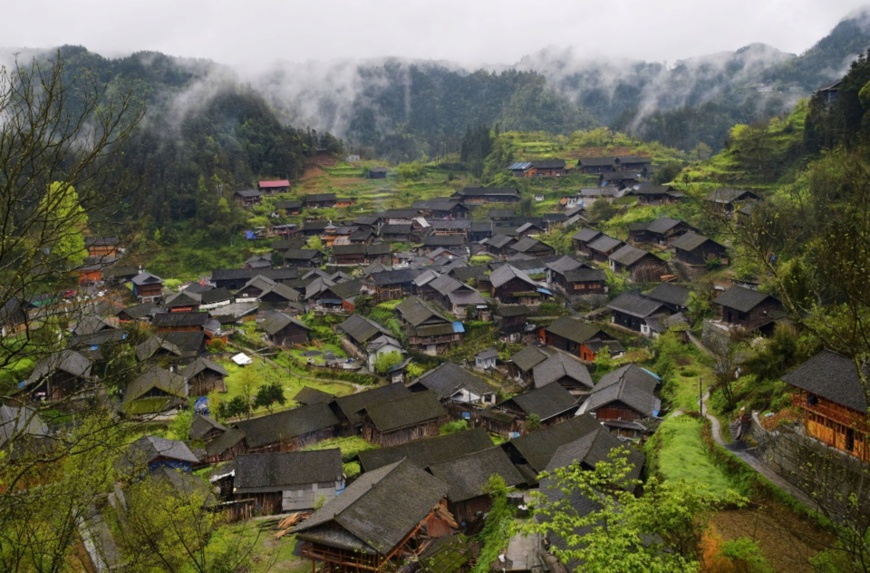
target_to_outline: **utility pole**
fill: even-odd
[[[699,411],[702,416],[703,416],[703,393],[702,378],[703,377],[699,376]]]

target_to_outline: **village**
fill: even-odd
[[[680,444],[650,446],[662,427],[688,424],[700,449],[705,413],[722,432],[712,439],[786,477],[788,464],[769,447],[771,412],[753,410],[752,403],[715,404],[717,352],[737,338],[770,339],[788,318],[779,298],[731,272],[734,245],[728,231],[746,223],[763,192],[714,185],[699,189],[653,181],[663,161],[634,150],[609,154],[597,147],[568,162],[549,150],[504,166],[499,187],[465,186],[463,179],[435,168],[423,193],[392,191],[404,181],[395,168],[325,153],[317,156],[303,181],[266,180],[232,195],[238,208],[266,216],[268,223],[245,231],[246,260],[238,268],[217,268],[193,281],[165,280],[141,264],[130,264],[122,237],[87,237],[88,260],[76,271],[79,288],[37,301],[12,300],[2,311],[2,336],[12,337],[51,317],[64,317],[63,350],[42,358],[19,385],[18,404],[2,406],[3,423],[22,424],[35,439],[52,433],[54,422],[32,408],[47,409],[61,419],[99,403],[110,404],[118,419],[147,427],[128,450],[138,476],[204,492],[207,510],[236,525],[272,516],[278,542],[296,549],[286,570],[395,572],[410,562],[429,572],[465,571],[481,557],[462,539],[481,530],[493,503],[491,479],[498,475],[518,516],[527,517],[532,497],[545,475],[573,465],[587,472],[616,454],[628,455],[634,477],[648,474],[648,457]],[[870,459],[864,434],[856,430],[867,416],[860,382],[843,356],[823,350],[785,377],[790,427],[864,463]],[[495,567],[504,571],[567,571],[573,565],[554,559],[549,547],[565,541],[517,531],[502,541]],[[85,545],[95,571],[124,568],[108,527],[98,511],[82,526],[96,542]],[[127,357],[126,386],[107,389],[100,381],[120,353]],[[699,480],[692,470],[658,463],[657,473]],[[186,435],[167,434],[166,426],[184,428]]]

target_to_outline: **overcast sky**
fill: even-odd
[[[187,0],[14,0],[4,8],[0,26],[0,44],[7,48],[47,48],[65,44],[82,45],[105,56],[123,55],[140,50],[153,50],[176,56],[206,58],[236,66],[266,67],[275,60],[306,61],[390,56],[453,61],[463,64],[513,64],[525,55],[547,47],[572,47],[576,53],[669,62],[698,55],[736,49],[753,42],[764,42],[786,52],[802,53],[825,35],[845,16],[869,0],[544,0],[519,2],[512,0]]]

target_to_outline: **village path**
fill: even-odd
[[[703,397],[701,409],[703,415],[711,422],[711,431],[714,441],[763,476],[770,482],[790,495],[802,504],[811,509],[817,509],[817,504],[804,493],[780,476],[758,458],[748,451],[743,441],[727,443],[721,438],[721,424],[719,420],[708,412],[707,403],[710,395],[708,391]]]

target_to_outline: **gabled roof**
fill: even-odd
[[[401,397],[410,395],[412,393],[402,384],[388,384],[388,385],[362,391],[355,394],[334,398],[334,404],[347,419],[352,424],[357,424],[362,420],[358,414],[365,407],[392,400]]]
[[[509,361],[523,372],[527,372],[537,365],[544,361],[549,357],[548,353],[534,346],[528,345],[509,358]]]
[[[58,371],[66,373],[76,377],[83,378],[90,376],[91,370],[91,363],[86,357],[78,352],[71,350],[65,350],[50,355],[38,363],[29,377],[26,385],[30,385],[47,376],[49,376]]]
[[[600,427],[574,441],[561,445],[553,455],[546,469],[551,472],[559,468],[566,467],[574,463],[579,463],[583,469],[594,469],[600,461],[608,461],[608,457],[612,450],[625,445],[625,443],[616,437],[605,427]],[[645,455],[633,448],[627,448],[628,461],[633,466],[628,478],[633,479],[638,478],[645,462]]]
[[[577,398],[560,384],[548,384],[541,387],[532,389],[504,401],[500,405],[512,403],[527,415],[536,415],[543,421],[577,408]]]
[[[2,447],[8,442],[13,439],[17,440],[22,437],[26,436],[44,437],[49,435],[49,431],[48,427],[42,420],[36,410],[26,407],[16,407],[3,404],[0,404],[0,447]]]
[[[599,422],[589,415],[579,415],[567,421],[544,428],[506,442],[505,446],[509,446],[517,450],[536,474],[545,470],[556,450],[562,445],[575,440],[601,427]]]
[[[528,306],[520,304],[500,304],[495,311],[496,315],[503,318],[521,316],[527,316],[532,314],[532,310]]]
[[[408,386],[412,388],[418,385],[432,391],[441,399],[448,399],[463,389],[479,396],[496,393],[496,390],[483,380],[464,368],[452,362],[446,362],[436,368],[425,373]]]
[[[419,326],[426,322],[434,319],[438,322],[450,323],[450,321],[429,305],[415,296],[411,296],[402,301],[395,309],[399,312],[403,320],[415,327]]]
[[[72,332],[76,335],[90,335],[104,330],[115,329],[117,328],[104,319],[98,316],[90,315],[79,320]]]
[[[158,307],[153,303],[149,302],[140,304],[132,305],[121,310],[116,314],[121,314],[123,313],[135,319],[142,319],[151,316]]]
[[[551,246],[531,237],[524,237],[509,247],[509,249],[517,252],[524,253],[543,247],[549,250],[553,250]]]
[[[613,166],[615,162],[615,158],[611,156],[606,157],[582,157],[578,159],[577,165],[581,167],[602,167]]]
[[[555,382],[565,377],[567,377],[589,388],[593,387],[593,382],[590,374],[587,368],[576,358],[564,352],[557,351],[542,362],[533,367],[534,384],[537,389]]]
[[[306,520],[292,530],[300,539],[369,554],[387,554],[403,540],[432,510],[447,494],[449,487],[445,482],[407,461],[400,461],[363,474],[340,495],[328,502]]]
[[[652,221],[634,226],[633,225],[633,230],[645,230],[652,233],[659,234],[663,234],[682,224],[686,226],[686,223],[680,220],[669,217],[660,217]]]
[[[647,256],[651,256],[657,259],[656,255],[644,250],[626,244],[609,256],[609,259],[618,263],[626,267],[629,267],[637,263]]]
[[[396,284],[407,284],[412,283],[415,278],[422,272],[420,269],[393,269],[371,274],[369,280],[377,286],[386,286]]]
[[[729,204],[736,201],[755,200],[759,200],[760,198],[757,194],[751,191],[729,188],[719,188],[707,195],[707,200],[713,202],[721,204]]]
[[[865,388],[854,361],[843,355],[827,350],[823,350],[781,378],[784,382],[866,415],[868,409]]]
[[[293,397],[292,399],[299,404],[304,405],[323,402],[324,403],[329,403],[334,399],[334,395],[309,386],[304,386]]]
[[[201,297],[199,293],[185,290],[165,298],[164,305],[165,308],[169,308],[193,306],[197,306],[201,304]]]
[[[518,279],[527,284],[534,290],[541,286],[529,277],[526,273],[513,267],[512,265],[506,264],[493,271],[489,277],[490,282],[494,288],[498,288],[515,279]]]
[[[448,483],[450,487],[447,496],[450,501],[454,503],[465,501],[486,494],[485,490],[491,476],[495,474],[501,476],[509,487],[515,486],[525,482],[525,480],[502,448],[496,446],[486,450],[472,453],[443,462],[430,465],[428,469],[432,474]]]
[[[594,240],[598,238],[602,235],[602,232],[598,230],[586,227],[579,230],[572,235],[572,239],[579,242],[585,243],[589,243]]]
[[[365,344],[377,336],[391,334],[388,330],[372,320],[365,317],[358,313],[354,313],[338,326],[338,328],[359,344]]]
[[[124,461],[135,466],[144,465],[161,458],[181,461],[195,464],[200,461],[183,441],[171,440],[155,436],[143,436],[131,444],[128,450],[123,456]]]
[[[582,267],[564,272],[565,280],[569,283],[602,283],[606,282],[606,274],[602,269],[583,267]]]
[[[271,336],[282,331],[289,326],[292,325],[302,330],[309,331],[309,327],[297,319],[284,313],[277,311],[270,311],[265,314],[265,318],[261,324],[262,329]]]
[[[152,324],[158,328],[201,327],[210,319],[209,314],[205,312],[164,312],[155,314],[152,320]]]
[[[741,312],[748,312],[768,299],[778,302],[780,301],[771,295],[758,291],[735,285],[725,291],[712,301],[716,304],[737,310]]]
[[[703,235],[690,231],[677,238],[670,244],[673,248],[690,252],[709,242],[724,249],[724,246]]]
[[[289,187],[290,185],[289,180],[284,179],[280,180],[260,180],[258,183],[259,188],[276,188]]]
[[[579,413],[593,412],[599,408],[618,400],[646,417],[652,416],[660,408],[660,403],[654,392],[658,382],[652,375],[634,364],[629,364],[603,376],[587,399],[581,406]]]
[[[664,303],[650,299],[640,294],[629,292],[624,292],[608,304],[607,308],[613,310],[639,318],[646,318],[654,314],[667,310]]]
[[[149,284],[162,284],[163,280],[159,277],[146,272],[141,272],[131,279],[134,285],[139,286]]]
[[[190,364],[183,370],[182,375],[189,380],[201,373],[206,371],[210,371],[223,376],[227,376],[228,372],[223,366],[204,357],[198,357],[195,361]]]
[[[238,422],[235,426],[244,433],[248,447],[256,448],[281,441],[291,439],[339,425],[339,420],[326,403],[316,403],[269,415]]]
[[[260,453],[240,455],[235,458],[235,473],[233,481],[234,490],[238,493],[254,493],[295,489],[291,487],[315,483],[342,482],[342,466],[341,453],[338,448],[324,450]]]
[[[623,244],[623,241],[606,235],[602,235],[589,242],[588,245],[588,249],[603,253],[611,252]]]
[[[441,462],[474,452],[485,450],[492,447],[493,443],[485,429],[479,427],[470,430],[457,432],[441,436],[423,439],[395,446],[368,450],[359,453],[358,457],[364,471],[369,472],[373,470],[406,458],[419,467],[424,468],[432,464]]]
[[[516,241],[516,238],[501,234],[498,234],[486,239],[486,245],[488,245],[500,249],[505,247],[515,241]]]
[[[429,391],[415,393],[389,401],[366,406],[363,410],[378,430],[382,432],[388,432],[400,429],[405,427],[418,425],[435,419],[447,416],[447,412],[441,404],[437,395]]]
[[[565,316],[559,318],[548,326],[546,330],[551,333],[566,339],[580,344],[584,343],[597,336],[601,331],[598,327],[574,318]]]
[[[129,383],[124,393],[123,401],[125,404],[137,399],[147,392],[153,389],[159,390],[168,395],[183,398],[188,397],[188,387],[186,379],[180,374],[174,373],[159,367],[153,366]]]
[[[226,427],[221,424],[212,418],[201,414],[196,414],[193,419],[188,437],[192,440],[196,440],[200,439],[213,429],[222,432],[226,431]]]
[[[519,190],[515,188],[495,188],[473,187],[466,187],[456,192],[456,194],[462,198],[475,197],[514,197],[519,198],[520,196]]]
[[[564,255],[555,262],[547,263],[545,266],[555,272],[562,274],[569,271],[584,267],[584,263],[573,258],[567,255]]]
[[[684,307],[688,304],[691,292],[688,288],[670,283],[661,283],[645,294],[647,298],[675,306],[680,307]]]

